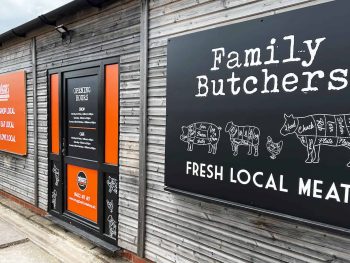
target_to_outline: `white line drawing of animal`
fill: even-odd
[[[114,204],[113,200],[109,201],[108,199],[106,200],[107,206],[108,208],[111,213],[113,213]]]
[[[280,142],[276,143],[275,144],[270,136],[268,136],[267,139],[266,147],[268,151],[271,155],[270,158],[274,160],[280,153],[282,149],[283,145],[283,141],[281,140]]]
[[[258,156],[259,154],[258,147],[259,149],[260,129],[254,126],[240,126],[236,125],[231,121],[226,124],[225,131],[226,132],[230,135],[230,139],[233,153],[234,157],[238,155],[238,150],[240,145],[249,147],[248,155],[252,154],[253,147],[254,149],[254,156]]]
[[[55,177],[55,186],[58,186],[59,182],[59,170],[56,166],[55,163],[52,170],[52,171]]]
[[[108,188],[109,193],[115,192],[113,193],[118,194],[118,184],[117,179],[113,178],[109,176],[108,175],[107,184],[109,188],[109,190]]]
[[[217,146],[220,139],[220,132],[222,128],[212,123],[204,122],[197,122],[186,126],[182,126],[182,133],[180,136],[180,140],[187,143],[187,151],[193,151],[193,144],[200,145],[209,145],[208,153],[216,154],[217,150]]]
[[[52,200],[53,208],[56,209],[57,199],[57,190],[55,189],[52,193]]]
[[[116,222],[113,218],[112,215],[109,215],[107,219],[107,220],[109,223],[109,235],[111,238],[115,238],[116,237],[116,233],[117,227]]]
[[[281,135],[286,136],[286,135],[295,134],[307,151],[307,156],[305,163],[320,163],[320,151],[321,145],[336,147],[340,147],[341,146],[350,149],[350,114],[339,114],[335,115],[327,114],[315,114],[302,117],[294,117],[293,114],[289,115],[284,114],[284,123],[280,131]],[[350,162],[346,164],[350,168]]]

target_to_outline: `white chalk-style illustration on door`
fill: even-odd
[[[107,219],[107,220],[109,224],[109,236],[112,238],[116,238],[116,233],[117,227],[116,222],[112,216],[113,215],[109,215]]]
[[[283,146],[283,142],[282,140],[277,143],[273,142],[272,138],[269,136],[268,135],[266,145],[267,151],[271,154],[270,158],[274,160],[279,155],[281,151]]]
[[[52,195],[51,198],[52,196],[52,201],[53,209],[56,209],[57,199],[57,190],[56,189],[52,191]]]
[[[254,155],[255,157],[259,156],[259,148],[260,132],[259,128],[258,128],[254,126],[238,126],[231,121],[226,124],[225,130],[229,135],[233,153],[234,157],[238,155],[239,146],[249,146],[248,155],[251,155],[253,152],[253,148],[254,150]]]
[[[350,149],[350,136],[349,132],[350,126],[350,114],[340,114],[336,115],[326,114],[315,114],[302,117],[294,117],[293,114],[289,115],[284,114],[284,123],[280,131],[281,135],[286,136],[286,135],[295,134],[307,151],[307,157],[304,163],[320,163],[320,149],[322,145],[336,147],[345,147]],[[350,162],[346,164],[350,168]]]
[[[180,140],[187,143],[187,151],[193,151],[193,145],[208,145],[209,149],[208,148],[208,153],[215,155],[217,151],[217,146],[220,139],[220,133],[222,128],[212,123],[204,122],[197,122],[191,124],[187,126],[182,126],[182,133],[180,136]]]
[[[113,200],[109,201],[110,200],[106,199],[107,206],[110,212],[113,213],[114,205],[114,201]]]
[[[107,184],[108,188],[108,192],[110,193],[115,192],[113,193],[118,194],[118,184],[117,179],[113,178],[109,176],[108,175]]]
[[[55,177],[55,186],[58,186],[59,182],[59,170],[54,163],[52,171]]]

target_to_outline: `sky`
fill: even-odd
[[[0,8],[0,34],[14,28],[39,16],[55,9],[73,0],[0,0],[1,7]]]

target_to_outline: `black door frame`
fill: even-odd
[[[47,72],[48,94],[48,150],[49,154],[48,163],[48,212],[53,216],[77,227],[88,233],[93,235],[114,245],[117,245],[118,228],[115,238],[111,238],[106,232],[106,224],[108,224],[105,211],[107,209],[105,200],[106,192],[106,183],[107,174],[112,175],[117,179],[119,192],[119,164],[117,166],[104,163],[105,143],[105,71],[106,65],[111,65],[118,64],[120,67],[120,61],[119,57],[113,57],[94,61],[50,69]],[[97,134],[98,159],[96,162],[67,156],[67,127],[66,123],[67,105],[66,101],[67,99],[65,78],[65,74],[77,73],[77,74],[86,72],[87,75],[81,74],[81,76],[87,76],[92,73],[91,69],[97,69],[99,78],[98,83],[98,115]],[[67,175],[66,170],[67,164],[69,164],[97,170],[98,172],[97,225],[86,219],[67,210]],[[59,92],[59,155],[51,153],[51,75],[58,74]],[[58,165],[60,182],[57,186],[57,193],[56,208],[54,209],[52,204],[53,178],[52,170],[53,168],[53,163]],[[115,204],[115,211],[118,211],[118,195]],[[120,95],[120,74],[118,70],[119,93]],[[118,225],[118,213],[116,219],[116,225]],[[118,124],[120,123],[120,118],[118,114]],[[120,125],[118,135],[120,138]],[[119,145],[118,147],[118,157],[119,155]],[[120,102],[119,104],[119,113],[120,111]],[[63,175],[60,171],[64,171]]]

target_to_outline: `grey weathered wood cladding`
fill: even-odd
[[[301,0],[281,1],[266,0],[262,1],[245,0],[227,1],[192,1],[188,0],[172,1],[160,1],[152,0],[149,5],[149,48],[148,113],[147,183],[146,257],[157,262],[329,262],[341,262],[350,261],[350,253],[346,250],[350,243],[350,238],[312,227],[304,226],[292,221],[288,221],[256,213],[209,203],[184,196],[164,191],[164,163],[165,141],[166,103],[165,99],[167,67],[167,42],[169,38],[207,29],[240,22],[325,2],[327,1],[305,1]]]
[[[136,252],[137,226],[137,214],[138,192],[137,188],[139,139],[138,127],[139,119],[139,94],[140,76],[139,72],[140,48],[140,5],[138,1],[123,0],[125,1],[116,1],[98,12],[94,11],[84,16],[80,14],[65,25],[74,33],[71,43],[67,45],[62,43],[59,33],[53,29],[36,37],[37,99],[38,147],[39,207],[46,210],[48,206],[48,115],[48,96],[47,71],[53,68],[115,56],[120,56],[120,147],[120,166],[119,241],[119,245],[129,250]],[[22,41],[17,44],[0,49],[0,73],[23,69],[27,71],[28,145],[28,155],[24,157],[18,157],[10,154],[0,153],[0,189],[10,193],[30,203],[34,203],[34,160],[33,93],[31,53],[31,41]]]
[[[167,44],[169,38],[211,28],[240,22],[325,2],[321,0],[151,0],[148,4],[148,56],[148,78],[143,86],[147,88],[147,101],[141,101],[140,82],[140,71],[144,72],[144,68],[140,69],[141,50],[141,2],[137,0],[115,1],[104,8],[70,18],[62,18],[68,28],[73,31],[72,42],[68,45],[63,44],[59,34],[52,29],[35,35],[36,41],[37,97],[39,208],[48,209],[48,97],[47,70],[58,67],[120,55],[120,185],[118,245],[135,253],[144,250],[146,258],[156,262],[332,262],[350,262],[350,237],[345,235],[254,212],[207,202],[177,194],[166,192],[164,188],[164,168],[166,109]],[[10,45],[4,45],[0,50],[0,73],[24,69],[27,73],[27,88],[28,156],[20,157],[5,153],[0,153],[0,189],[10,193],[26,201],[34,203],[34,136],[32,56],[30,39],[19,39]],[[145,162],[146,173],[141,176],[147,177],[145,207],[145,247],[138,247],[138,230],[139,209],[140,116],[147,113],[147,138]],[[147,107],[146,112],[139,112],[142,105]]]
[[[33,86],[32,63],[32,54],[31,41],[27,40],[5,49],[0,49],[0,74],[13,71],[24,70],[27,72],[27,90],[26,94],[27,98],[27,124],[28,154],[26,157],[18,156],[6,153],[0,153],[0,189],[16,196],[28,202],[33,203],[34,201],[34,121],[33,112],[34,108],[33,101]],[[39,204],[42,208],[46,208],[47,191],[47,187],[40,187],[39,200]]]

